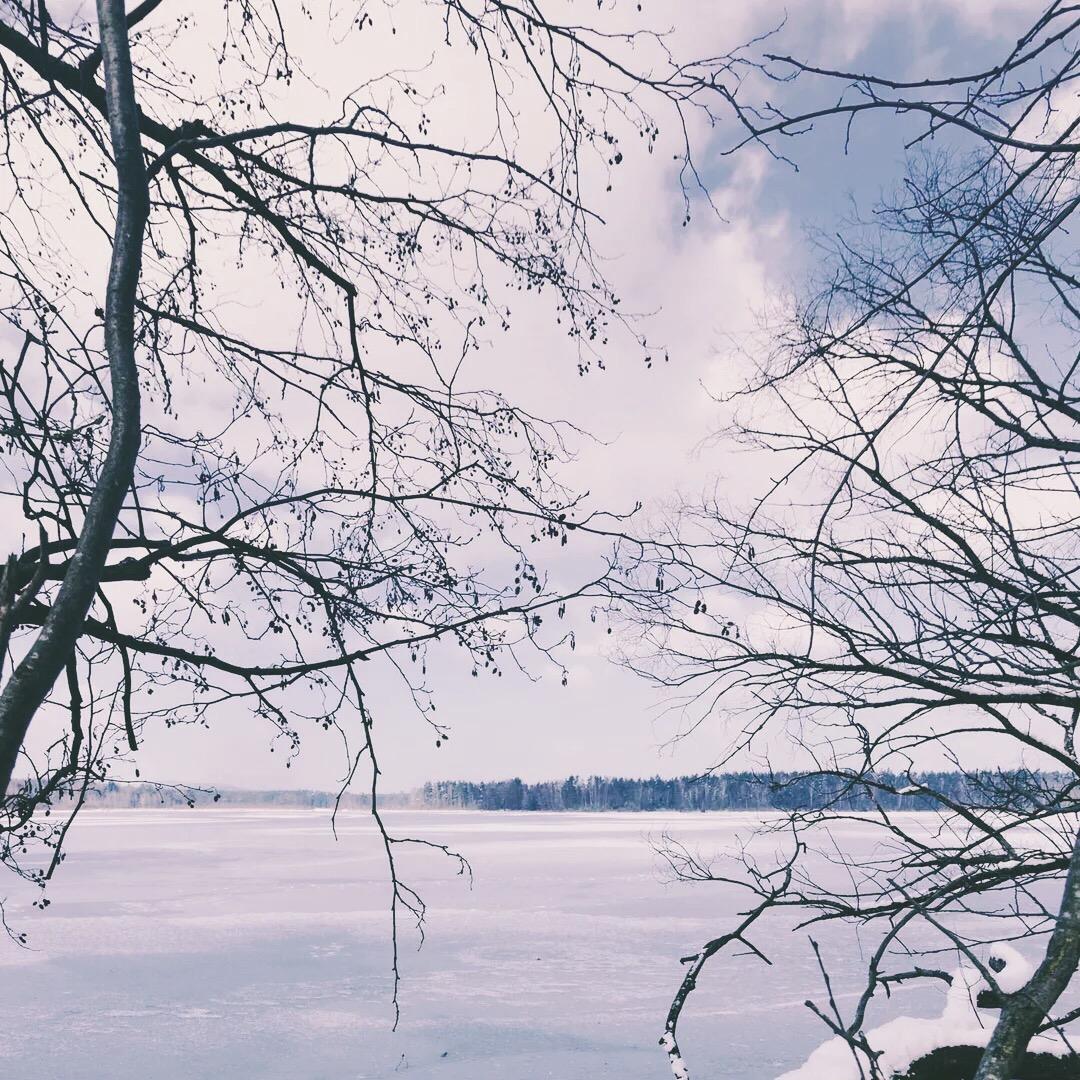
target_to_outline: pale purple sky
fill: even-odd
[[[526,310],[509,336],[496,339],[474,359],[468,382],[494,388],[538,414],[569,419],[597,436],[564,475],[570,486],[591,491],[594,504],[620,510],[644,502],[643,519],[660,514],[677,493],[691,495],[719,484],[728,492],[752,492],[767,467],[741,458],[722,442],[707,440],[724,418],[711,393],[735,386],[742,375],[735,351],[755,331],[761,312],[805,273],[813,257],[806,230],[834,231],[853,197],[865,208],[901,175],[904,129],[883,116],[856,127],[845,157],[843,126],[828,123],[793,147],[801,171],[770,161],[758,150],[720,159],[731,130],[696,130],[697,158],[722,219],[698,205],[689,228],[683,228],[676,176],[662,162],[633,159],[606,208],[607,224],[593,233],[611,278],[632,310],[647,312],[642,328],[671,351],[671,363],[646,369],[637,356],[611,360],[606,371],[578,378],[571,349],[545,309]],[[452,738],[439,749],[389,680],[373,699],[386,789],[409,788],[428,779],[524,777],[528,781],[591,773],[635,775],[695,772],[708,764],[722,737],[707,726],[685,742],[670,744],[680,719],[650,687],[608,660],[612,638],[578,612],[579,642],[566,688],[555,671],[534,664],[538,682],[508,672],[502,680],[473,679],[457,665],[432,663],[441,721],[452,727]],[[1006,0],[805,0],[789,9],[778,48],[827,65],[880,70],[902,77],[963,69],[1011,44],[1037,5]],[[221,715],[210,730],[195,728],[148,733],[138,761],[143,775],[165,780],[253,787],[333,787],[341,773],[340,744],[330,736],[308,735],[301,755],[286,772],[281,754],[268,754],[269,733],[253,719]],[[780,3],[713,1],[645,6],[644,18],[664,18],[674,30],[673,50],[721,54],[784,19]],[[407,5],[400,6],[398,20],[407,23]]]

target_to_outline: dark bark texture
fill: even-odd
[[[901,1080],[968,1080],[973,1077],[983,1051],[980,1047],[965,1046],[943,1048],[936,1050],[913,1064]],[[1065,1058],[1047,1054],[1028,1053],[1023,1054],[1010,1075],[1017,1080],[1074,1080],[1080,1073],[1080,1062],[1073,1058]]]
[[[1066,880],[1058,917],[1042,961],[1032,978],[1023,989],[1005,1000],[999,1020],[973,1080],[1014,1080],[1022,1075],[1027,1046],[1036,1032],[1052,1014],[1052,1009],[1071,981],[1080,963],[1080,833],[1073,847],[1072,861]],[[1080,1075],[1079,1063],[1072,1061],[1073,1075]]]
[[[139,131],[139,112],[135,98],[123,0],[97,0],[106,99],[117,179],[117,213],[105,308],[105,333],[111,380],[112,422],[108,452],[87,511],[78,543],[53,604],[36,639],[0,692],[0,793],[9,786],[21,746],[35,714],[72,655],[100,581],[124,499],[131,485],[140,442],[140,395],[134,345],[134,308],[148,208],[147,182]]]

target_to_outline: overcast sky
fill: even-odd
[[[590,491],[595,504],[620,510],[644,502],[643,518],[660,514],[675,496],[714,488],[751,492],[768,469],[758,460],[750,466],[725,443],[707,438],[724,419],[712,393],[736,386],[743,372],[735,350],[750,341],[768,304],[799,283],[813,267],[813,232],[833,233],[855,205],[869,210],[876,195],[902,176],[904,129],[883,114],[856,126],[846,155],[842,125],[828,124],[795,146],[799,172],[753,151],[722,158],[731,131],[696,131],[697,160],[721,218],[698,205],[689,228],[681,224],[682,205],[673,171],[632,157],[594,239],[628,308],[647,313],[642,329],[669,349],[671,361],[646,370],[637,353],[579,379],[568,339],[540,309],[519,320],[509,338],[498,338],[474,360],[473,385],[491,385],[538,414],[569,419],[597,436],[564,475],[570,486]],[[603,620],[594,625],[579,611],[580,641],[565,688],[557,672],[534,665],[536,680],[508,673],[502,680],[472,679],[457,666],[433,667],[440,716],[453,732],[442,748],[388,685],[375,711],[386,788],[410,788],[428,779],[521,777],[529,781],[592,773],[636,775],[694,772],[708,765],[722,738],[708,727],[673,745],[680,718],[651,688],[611,662]],[[1011,45],[1037,5],[1000,0],[823,2],[804,0],[789,10],[776,49],[829,66],[870,69],[902,78],[971,69]],[[340,773],[340,744],[310,734],[288,773],[258,723],[239,715],[218,720],[211,730],[183,729],[148,734],[138,762],[145,777],[247,787],[332,787]],[[674,50],[718,55],[784,20],[780,4],[725,2],[663,4],[674,29]],[[399,6],[399,31],[409,5]]]

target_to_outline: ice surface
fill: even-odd
[[[201,809],[193,810],[100,810],[85,814],[73,833],[70,857],[50,894],[53,904],[40,914],[5,881],[10,918],[31,933],[32,952],[0,941],[0,1077],[52,1080],[537,1080],[652,1080],[672,1073],[658,1037],[683,969],[677,960],[726,928],[745,897],[715,886],[667,884],[647,841],[667,831],[704,850],[725,846],[756,823],[751,815],[563,814],[396,812],[388,814],[391,829],[450,844],[467,854],[476,872],[472,891],[446,860],[426,850],[401,851],[404,873],[430,904],[427,944],[419,953],[407,928],[402,937],[402,1022],[392,1031],[388,893],[380,848],[368,817],[356,812],[343,817],[336,844],[323,811]],[[806,935],[774,931],[763,941],[773,967],[746,956],[718,957],[706,968],[680,1022],[679,1040],[694,1080],[771,1080],[804,1059],[822,1041],[822,1026],[802,1004],[821,985]],[[823,940],[842,1005],[854,1001],[860,958]],[[896,993],[884,1016],[940,1014],[942,993],[923,988]],[[869,850],[875,832],[854,821],[837,839],[853,853]]]

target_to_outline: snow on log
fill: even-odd
[[[867,1042],[872,1050],[880,1053],[878,1065],[881,1075],[889,1080],[964,1080],[972,1075],[993,1030],[996,1018],[979,1010],[976,1003],[980,994],[992,989],[980,973],[967,963],[954,972],[942,1015],[931,1019],[901,1017],[866,1033]],[[872,1073],[866,1055],[838,1036],[822,1044],[800,1068],[783,1074],[778,1080],[858,1080]],[[1068,1045],[1058,1034],[1036,1035],[1029,1045],[1030,1076],[1042,1080],[1057,1080],[1057,1065],[1061,1065],[1060,1080],[1072,1080],[1078,1073],[1077,1063]],[[1014,948],[998,943],[989,953],[988,964],[1001,993],[1010,994],[1022,989],[1033,973],[1033,966]]]
[[[689,1080],[689,1071],[679,1051],[675,1038],[670,1032],[666,1032],[659,1041],[662,1048],[667,1052],[672,1072],[675,1080]]]

